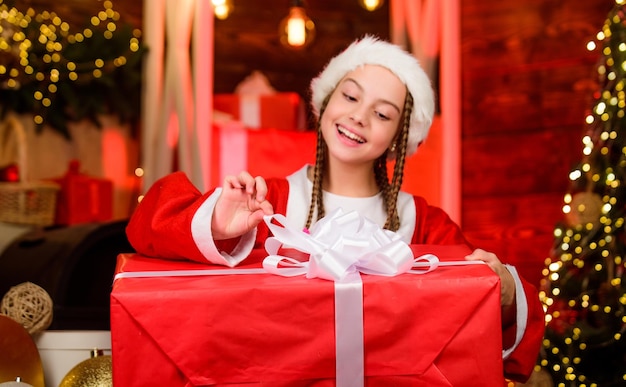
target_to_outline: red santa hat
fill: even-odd
[[[413,109],[410,122],[408,142],[406,152],[408,156],[415,153],[419,144],[427,137],[434,116],[434,94],[430,80],[419,64],[416,58],[398,46],[371,36],[366,36],[354,42],[342,52],[330,60],[322,72],[312,80],[310,88],[312,95],[311,102],[314,114],[319,118],[319,111],[324,100],[335,88],[341,79],[349,72],[354,70],[358,67],[367,64],[383,66],[395,74],[406,86],[413,98]]]

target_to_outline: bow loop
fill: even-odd
[[[263,267],[275,274],[295,275],[294,260],[278,255],[281,247],[292,248],[308,254],[310,258],[308,262],[299,266],[299,270],[305,272],[307,278],[321,278],[334,281],[341,281],[350,274],[361,273],[388,276],[395,276],[409,271],[414,265],[413,254],[408,245],[400,239],[398,234],[381,228],[375,223],[353,211],[346,213],[341,209],[337,209],[316,223],[309,232],[301,231],[289,223],[283,215],[273,215],[263,218],[273,235],[266,240],[265,247],[269,255]]]

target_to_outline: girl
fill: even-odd
[[[150,256],[185,259],[235,266],[245,259],[249,262],[264,253],[262,246],[270,231],[262,221],[264,214],[284,213],[291,223],[309,227],[334,209],[341,208],[347,212],[356,211],[385,228],[398,233],[408,244],[451,245],[468,244],[457,225],[440,209],[428,205],[424,199],[400,191],[405,161],[426,137],[434,115],[434,95],[429,79],[414,57],[392,44],[369,36],[356,41],[331,61],[311,84],[312,106],[318,122],[318,140],[315,166],[307,165],[285,179],[264,179],[245,172],[225,178],[223,187],[205,194],[200,193],[182,173],[178,172],[162,178],[149,190],[129,222],[127,232],[130,241],[138,253]],[[485,261],[501,278],[501,294],[505,377],[523,381],[527,379],[534,365],[543,333],[543,312],[535,289],[509,269],[493,254],[477,249],[465,259]],[[387,173],[387,160],[395,160],[393,175],[389,180]]]

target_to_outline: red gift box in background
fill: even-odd
[[[283,130],[301,130],[305,129],[304,107],[300,97],[296,92],[281,92],[276,94],[260,95],[232,94],[215,94],[213,97],[213,107],[214,109],[231,115],[234,119],[242,122],[246,127],[254,129],[265,128],[273,128]]]
[[[213,137],[211,157],[211,186],[215,187],[220,186],[227,175],[236,175],[245,170],[254,176],[261,176],[265,178],[280,177],[286,177],[307,164],[315,164],[315,146],[317,139],[316,131],[303,131],[270,129],[249,130],[238,123],[222,123],[213,125]]]
[[[108,221],[112,219],[113,205],[113,185],[112,181],[106,179],[91,177],[79,172],[80,166],[79,161],[71,161],[67,173],[62,177],[52,180],[61,186],[58,194],[55,221],[59,225],[70,225],[82,223]]]
[[[186,386],[243,384],[274,386],[333,386],[335,382],[334,284],[330,281],[300,277],[285,278],[269,274],[137,278],[122,278],[115,281],[111,296],[111,323],[114,384],[129,387],[151,385]],[[485,264],[441,268],[424,275],[405,274],[394,277],[362,275],[366,386],[503,386],[499,279]],[[225,269],[221,267],[180,261],[169,261],[127,254],[119,257],[116,273],[146,271]],[[438,246],[426,251],[438,254]],[[248,268],[252,265],[241,265],[239,269]]]

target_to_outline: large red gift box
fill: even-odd
[[[323,279],[290,278],[262,273],[207,276],[120,278],[115,280],[111,296],[111,330],[114,385],[127,387],[152,385],[169,386],[242,385],[251,386],[334,386],[336,372],[334,324],[334,283]],[[443,266],[427,274],[404,274],[394,277],[363,275],[364,386],[503,386],[499,279],[486,265]],[[182,261],[169,261],[123,253],[118,260],[117,273],[204,270],[225,268]],[[431,248],[443,261],[448,253],[438,248]],[[252,264],[232,269],[239,270],[259,265]]]
[[[301,130],[305,129],[304,108],[299,94],[292,92],[281,92],[273,94],[261,95],[231,94],[215,94],[213,97],[213,109],[230,114],[234,119],[240,121],[249,128],[257,129],[262,128],[271,128],[283,130]]]

